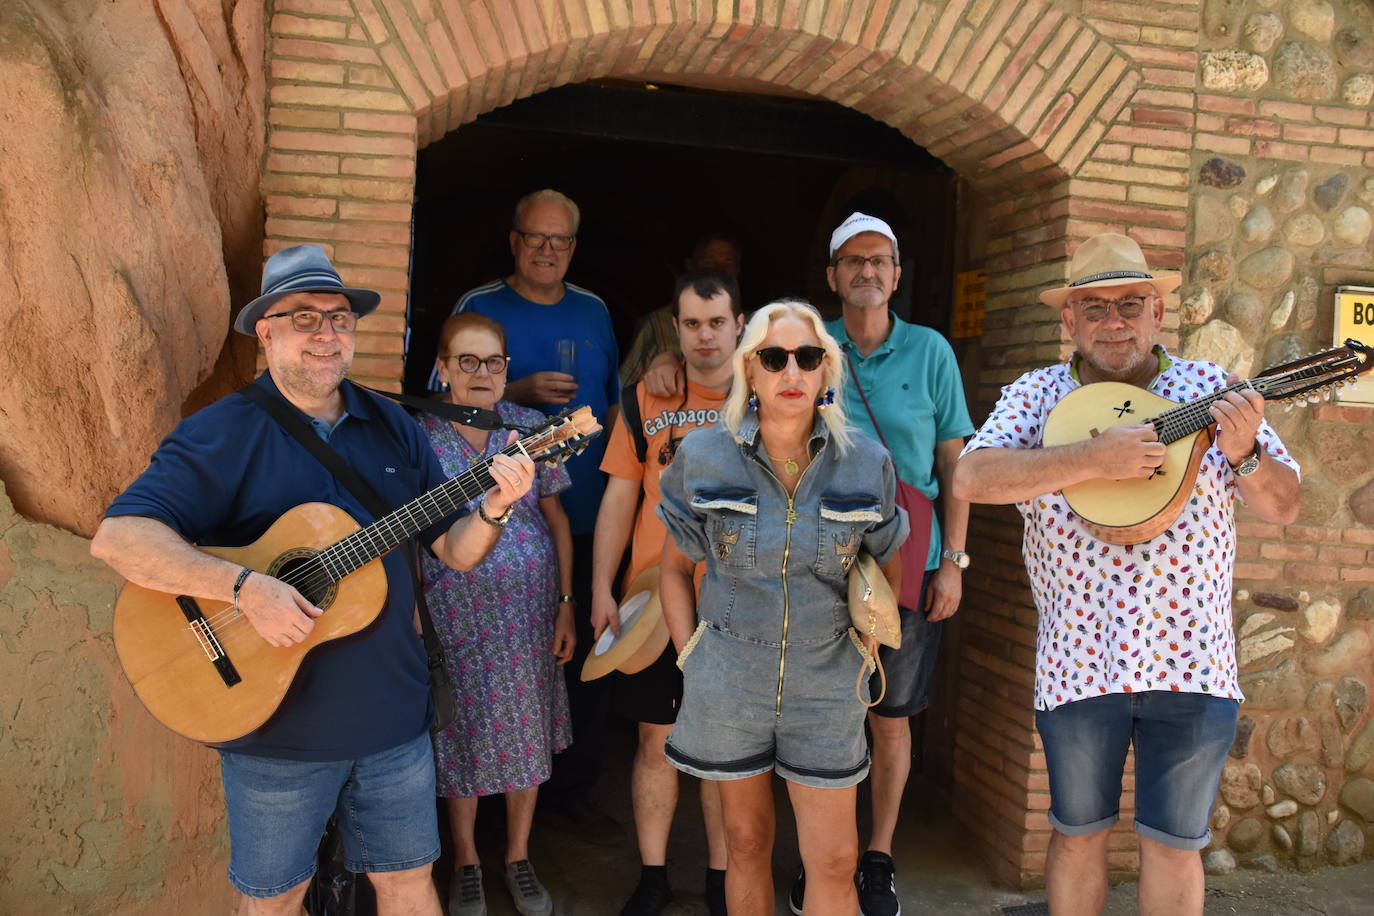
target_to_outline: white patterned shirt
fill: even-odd
[[[1069,702],[1105,694],[1157,690],[1203,693],[1240,700],[1231,606],[1232,579],[1235,553],[1235,473],[1215,444],[1204,455],[1191,498],[1174,524],[1155,539],[1124,547],[1100,541],[1091,535],[1058,491],[1016,504],[1024,520],[1023,556],[1038,611],[1035,693],[1037,709],[1048,710]],[[1049,410],[1080,384],[1071,374],[1072,360],[1026,373],[1004,388],[995,409],[964,449],[964,454],[984,447],[1040,448]],[[1159,348],[1164,368],[1148,390],[1171,401],[1186,402],[1225,387],[1227,372],[1216,364],[1170,357]],[[1267,456],[1300,470],[1268,423],[1261,424],[1257,437]]]

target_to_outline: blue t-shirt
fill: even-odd
[[[149,466],[109,508],[105,516],[145,516],[163,522],[193,543],[209,546],[243,546],[256,540],[285,511],[304,502],[328,502],[345,510],[363,526],[375,520],[342,484],[267,413],[236,392],[183,420],[160,444]],[[412,578],[406,567],[408,549],[404,544],[384,557],[388,588],[386,606],[375,622],[361,633],[321,644],[305,657],[285,701],[270,721],[256,732],[221,746],[241,753],[298,760],[343,760],[372,754],[412,740],[426,730],[430,718],[428,672],[423,642],[413,626],[414,600]],[[345,415],[329,432],[328,443],[373,486],[384,502],[396,508],[445,481],[445,475],[422,429],[399,407],[345,382]],[[456,513],[419,533],[419,542],[427,547],[447,530]],[[278,396],[278,390],[266,371],[253,383]]]
[[[598,296],[567,282],[562,300],[552,305],[534,303],[519,294],[501,279],[467,292],[456,305],[453,312],[474,311],[498,321],[506,330],[510,360],[507,381],[520,379],[539,371],[558,371],[555,342],[565,339],[577,340],[577,389],[569,405],[532,405],[549,414],[584,405],[590,406],[598,421],[606,425],[609,406],[619,403],[618,349],[607,306]],[[592,441],[581,455],[569,458],[566,463],[573,485],[561,495],[574,534],[588,534],[593,531],[606,476],[599,470],[607,439],[604,435]]]
[[[939,483],[935,468],[935,447],[938,442],[970,436],[974,430],[967,409],[959,369],[952,349],[944,337],[931,328],[910,324],[890,314],[894,325],[887,339],[866,357],[862,357],[846,333],[842,317],[824,324],[846,352],[885,438],[900,479],[934,500],[939,496]],[[873,438],[879,438],[852,378],[844,388],[844,409],[849,422]],[[938,513],[932,513],[927,570],[939,567],[942,544]]]

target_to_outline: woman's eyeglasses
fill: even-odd
[[[444,358],[455,363],[461,371],[471,374],[476,373],[480,367],[485,366],[489,373],[494,376],[506,373],[510,356],[500,356],[480,357],[473,354],[456,354]]]
[[[775,345],[758,349],[754,353],[765,370],[772,372],[779,372],[784,370],[787,364],[789,355],[794,356],[798,367],[802,371],[809,372],[818,368],[826,354],[821,346],[804,346],[793,349],[786,349]]]

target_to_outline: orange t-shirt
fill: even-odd
[[[644,569],[658,564],[667,531],[655,511],[661,499],[659,480],[682,438],[694,429],[710,426],[718,421],[727,392],[710,390],[688,381],[686,398],[678,394],[664,399],[648,395],[642,381],[635,388],[647,447],[645,462],[638,461],[632,436],[626,426],[623,412],[618,416],[610,433],[606,451],[600,467],[606,474],[640,483],[643,495],[634,527],[631,545],[631,557],[625,583],[629,582]]]

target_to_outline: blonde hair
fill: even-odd
[[[825,328],[821,316],[805,299],[785,298],[770,303],[757,311],[747,323],[733,357],[733,383],[722,412],[722,421],[731,432],[737,434],[748,409],[748,400],[752,393],[749,389],[746,372],[747,363],[763,341],[774,323],[785,318],[794,318],[808,323],[826,354],[823,364],[824,386],[835,389],[834,403],[818,410],[840,452],[847,451],[851,443],[851,432],[843,408],[842,392],[845,378],[845,359],[837,342]]]

